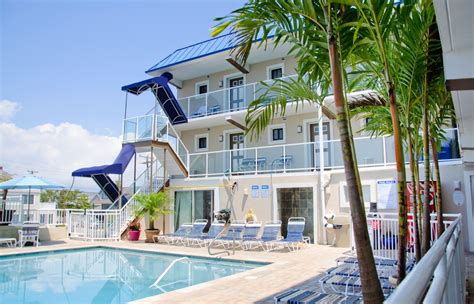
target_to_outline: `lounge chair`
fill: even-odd
[[[243,233],[241,242],[240,246],[245,250],[247,249],[246,246],[246,240],[256,240],[259,233],[261,229],[262,225],[260,222],[250,222],[245,225],[245,228]]]
[[[173,233],[154,236],[154,242],[159,243],[160,240],[162,240],[169,244],[173,244],[176,240],[181,238],[187,235],[191,231],[193,224],[191,223],[184,223]]]
[[[378,266],[394,266],[398,263],[397,262],[396,260],[381,258],[375,258],[375,264]],[[342,263],[349,264],[358,264],[358,260],[357,257],[342,257],[344,258],[339,258],[336,260],[337,264],[338,265]]]
[[[356,264],[343,263],[335,267],[326,270],[326,274],[330,275],[331,274],[336,275],[356,277],[360,277],[359,266]],[[376,265],[376,267],[379,279],[383,279],[388,280],[390,276],[393,276],[397,274],[397,270],[396,265],[387,266],[385,265]],[[407,273],[411,271],[415,265],[417,259],[411,259],[407,264],[406,269]]]
[[[231,246],[238,245],[234,248],[240,247],[246,223],[243,221],[233,221],[230,226],[228,230],[227,235],[220,237],[215,240],[216,246],[222,246],[225,248],[231,248]],[[235,240],[235,245],[234,243]]]
[[[326,292],[328,285],[332,291],[338,293],[346,295],[360,295],[362,286],[360,277],[355,277],[338,275],[334,275],[330,274],[320,279],[321,289]],[[394,289],[394,287],[388,280],[384,279],[380,279],[382,290],[385,296],[389,295]]]
[[[309,244],[309,237],[304,236],[303,234],[305,226],[305,218],[301,217],[290,217],[288,220],[287,231],[287,235],[284,239],[273,242],[273,245],[278,246],[283,246],[283,248],[287,248],[291,251],[294,251],[300,248],[300,245],[304,245]]]
[[[188,243],[192,245],[197,245],[201,247],[206,245],[209,241],[210,242],[221,234],[225,227],[225,221],[221,220],[217,220],[212,223],[207,234],[202,235],[199,237],[194,238],[190,238],[188,239]]]
[[[204,228],[206,227],[208,223],[208,219],[197,219],[192,225],[192,227],[190,233],[176,239],[176,243],[181,242],[182,245],[188,245],[190,240],[194,238],[200,237],[203,233]]]
[[[18,229],[19,238],[18,243],[19,241],[19,246],[22,247],[28,242],[32,242],[37,248],[39,245],[39,223],[37,222],[24,222],[24,223],[19,231]]]
[[[277,295],[273,298],[275,303],[290,303],[294,304],[313,303],[318,303],[353,304],[357,304],[362,302],[360,297],[356,296],[348,296],[337,294],[329,294],[306,290],[295,289],[291,289]]]
[[[0,244],[6,244],[8,248],[16,247],[16,239],[14,238],[0,238]]]
[[[260,247],[264,250],[268,251],[272,249],[272,244],[279,239],[281,231],[281,223],[283,222],[279,221],[270,221],[265,223],[262,234],[260,238],[254,237],[256,238],[252,239],[248,237],[242,241],[242,246],[244,250],[248,250]]]

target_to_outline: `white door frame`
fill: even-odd
[[[274,221],[279,219],[278,208],[277,193],[277,189],[284,188],[313,188],[313,236],[316,238],[312,241],[316,244],[321,240],[317,239],[319,234],[318,228],[318,224],[320,220],[318,216],[317,208],[318,202],[317,196],[318,194],[318,188],[316,182],[308,182],[304,183],[289,183],[273,184],[272,193],[273,193],[272,206],[272,220]]]
[[[468,238],[469,250],[470,252],[474,252],[474,228],[473,201],[473,196],[474,194],[471,189],[471,177],[474,177],[474,171],[464,171],[465,189],[466,216],[467,230],[468,234],[466,237]]]

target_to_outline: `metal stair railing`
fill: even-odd
[[[221,237],[223,235],[229,231],[229,229],[224,229],[208,244],[207,248],[208,250],[208,254],[211,256],[217,256],[221,254],[227,254],[227,256],[230,256],[231,254],[229,250],[225,250],[225,246],[223,251],[214,252],[211,252],[212,247],[215,241]],[[233,234],[233,250],[232,254],[235,255],[235,234]]]
[[[190,277],[191,267],[192,262],[191,261],[188,257],[181,257],[172,261],[161,275],[157,278],[155,282],[148,287],[151,288],[159,288],[159,283],[163,278],[170,270],[175,264],[181,261],[187,261],[188,263],[188,277]]]

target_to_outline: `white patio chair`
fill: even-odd
[[[24,222],[21,229],[19,231],[18,229],[19,238],[18,242],[20,247],[22,247],[28,242],[32,242],[37,248],[39,245],[39,223],[37,222]]]

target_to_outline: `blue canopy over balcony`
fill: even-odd
[[[173,77],[171,73],[163,73],[161,76],[152,78],[128,85],[122,87],[122,91],[125,91],[133,94],[138,95],[150,89],[160,103],[164,111],[173,125],[178,124],[187,123],[188,120],[185,114],[177,100],[169,87],[168,83]]]

